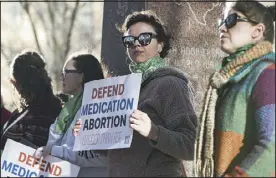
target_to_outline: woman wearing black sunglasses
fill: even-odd
[[[275,6],[267,8],[257,1],[247,2],[238,1],[236,2],[227,2],[224,11],[224,18],[220,21],[219,26],[221,49],[230,55],[223,59],[221,69],[213,74],[211,78],[202,115],[196,148],[196,167],[195,171],[198,176],[251,177],[275,177],[275,54],[272,47],[274,36]]]
[[[110,177],[117,176],[181,176],[182,172],[182,159],[189,160],[193,159],[196,128],[196,115],[191,100],[191,93],[188,85],[188,81],[184,74],[178,70],[167,66],[164,59],[167,55],[170,47],[169,41],[170,37],[166,33],[163,25],[156,15],[150,11],[133,12],[126,18],[121,30],[123,33],[122,41],[127,50],[128,57],[131,59],[130,70],[134,73],[138,72],[142,73],[142,82],[140,95],[138,109],[133,112],[130,118],[130,125],[134,130],[132,143],[130,148],[124,149],[109,150],[108,156],[109,162],[109,173]]]

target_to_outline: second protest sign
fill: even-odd
[[[141,81],[141,73],[136,73],[118,77],[114,77],[96,81],[92,81],[85,84],[81,109],[81,114],[80,118],[82,121],[82,126],[75,140],[74,151],[87,150],[115,149],[118,148],[129,148],[131,143],[133,131],[130,127],[129,122],[129,118],[134,109],[137,109],[139,97]]]

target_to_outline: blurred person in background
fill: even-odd
[[[46,64],[42,56],[36,52],[32,51],[24,51],[16,56],[13,60],[10,67],[11,73],[10,81],[16,89],[20,96],[20,106],[14,111],[12,115],[3,127],[3,131],[1,139],[1,149],[3,149],[8,138],[32,147],[39,147],[45,145],[48,139],[48,134],[50,126],[61,111],[61,102],[53,93],[51,82],[51,80],[45,68]]]

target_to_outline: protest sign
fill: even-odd
[[[1,177],[76,177],[78,174],[80,168],[79,167],[68,162],[52,156],[50,155],[44,158],[34,158],[35,149],[34,149],[10,139],[8,139],[1,157]]]
[[[87,150],[96,150],[109,149],[126,148],[130,147],[133,131],[130,127],[129,120],[130,116],[134,109],[137,109],[141,82],[141,73],[137,73],[118,77],[115,77],[89,82],[85,84],[81,109],[81,114],[80,118],[82,121],[82,126],[76,138],[75,137],[74,151]]]

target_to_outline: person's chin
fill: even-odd
[[[142,63],[147,61],[147,59],[142,57],[136,57],[134,60],[135,63]]]
[[[224,52],[228,54],[231,54],[232,52],[231,48],[225,44],[221,44],[220,49]]]

